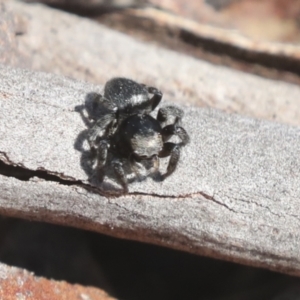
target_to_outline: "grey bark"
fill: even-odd
[[[300,276],[300,218],[299,213],[300,189],[299,185],[300,153],[300,128],[225,113],[212,109],[184,107],[185,115],[183,123],[191,138],[191,143],[183,149],[181,160],[175,173],[160,184],[149,178],[145,181],[130,183],[128,195],[114,196],[109,193],[121,188],[111,179],[106,179],[104,183],[97,182],[92,169],[87,169],[89,150],[85,140],[86,128],[78,112],[91,92],[100,92],[102,87],[75,81],[51,74],[38,73],[0,66],[0,100],[1,106],[0,129],[0,160],[5,163],[0,170],[0,211],[2,215],[14,216],[79,227],[119,237],[153,243],[198,254],[271,269]],[[20,166],[13,170],[11,166]]]

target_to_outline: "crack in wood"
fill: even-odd
[[[103,196],[110,197],[118,197],[126,195],[122,192],[112,191],[106,191],[92,185],[87,184],[80,180],[75,180],[74,178],[65,176],[61,174],[59,175],[55,173],[54,174],[43,168],[36,170],[31,170],[27,168],[21,164],[17,164],[10,160],[10,159],[6,153],[0,151],[0,175],[8,177],[13,177],[20,180],[24,181],[28,181],[35,177],[48,181],[56,182],[63,185],[71,186],[73,185],[81,187],[90,192],[99,194]],[[183,195],[164,195],[152,193],[132,192],[134,193],[129,193],[130,195],[141,196],[149,196],[161,198],[178,199],[189,198],[195,195],[199,194],[210,200],[215,200],[211,197],[201,192],[191,194]],[[215,201],[217,204],[222,204],[216,201]],[[61,178],[63,176],[68,179]]]
[[[13,177],[20,180],[24,181],[28,181],[35,177],[37,177],[49,181],[57,182],[64,185],[77,185],[83,182],[77,180],[71,179],[64,179],[57,175],[52,174],[48,171],[44,169],[32,170],[29,169],[20,164],[13,163],[9,158],[6,153],[0,151],[0,174],[9,177]]]
[[[71,177],[68,179],[63,179],[60,175],[52,174],[45,169],[31,170],[27,168],[22,165],[13,163],[9,158],[6,153],[0,152],[0,166],[0,174],[9,177],[13,177],[20,180],[24,181],[28,181],[35,177],[49,181],[56,182],[63,185],[71,186],[73,185],[81,187],[90,192],[94,193],[99,194],[106,197],[118,197],[126,195],[120,192],[108,192],[96,187],[85,183],[80,180],[76,180]],[[217,200],[213,197],[203,192],[196,192],[191,194],[181,195],[164,195],[152,193],[133,192],[129,195],[142,196],[150,196],[159,198],[172,199],[185,199],[190,198],[197,195],[201,195],[206,199],[210,200],[224,207],[233,212],[238,213],[225,204]]]
[[[109,198],[116,198],[127,195],[122,192],[118,191],[108,191],[86,183],[80,180],[76,180],[72,177],[68,177],[62,174],[52,173],[45,169],[41,168],[37,170],[31,170],[27,168],[21,164],[17,164],[11,161],[6,153],[0,151],[0,175],[8,177],[13,177],[20,180],[24,181],[28,181],[35,177],[48,181],[56,182],[63,185],[72,186],[77,186],[83,188],[89,192],[103,196]],[[152,197],[166,199],[187,199],[192,198],[197,196],[201,196],[206,199],[212,201],[217,204],[221,206],[234,213],[243,213],[243,212],[234,210],[223,202],[219,201],[214,197],[208,194],[201,191],[198,191],[193,193],[188,194],[176,195],[165,195],[153,193],[133,192],[128,194],[133,196]],[[270,211],[274,215],[281,216],[277,214],[272,212],[269,207],[265,207],[257,203],[255,204]],[[299,220],[295,215],[290,215],[298,220]]]

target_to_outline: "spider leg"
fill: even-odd
[[[103,168],[105,165],[107,161],[107,156],[108,152],[109,144],[107,140],[101,140],[99,143],[97,151],[97,163],[96,170],[98,178],[100,181],[101,183],[104,179],[104,175]]]
[[[103,96],[101,94],[95,93],[93,95],[92,103],[92,107],[94,110],[97,109],[98,105],[102,103]]]
[[[90,128],[87,135],[87,139],[90,146],[92,152],[95,153],[99,143],[102,139],[109,136],[113,133],[113,129],[116,121],[115,120],[115,114],[108,114],[103,116],[94,124],[92,128]]]
[[[151,162],[152,165],[150,169],[149,170],[148,175],[150,175],[150,177],[157,181],[159,181],[163,180],[162,175],[159,169],[160,163],[160,161],[158,155],[156,155],[152,157]]]
[[[107,110],[114,111],[117,109],[116,104],[112,101],[106,98],[102,95],[97,93],[96,92],[93,98],[92,106],[93,110],[96,110],[99,106],[103,108],[106,108]]]
[[[79,113],[81,118],[82,118],[83,121],[87,128],[88,126],[88,128],[92,127],[93,122],[91,122],[91,118],[90,118],[84,114],[85,107],[84,105],[80,105],[75,107],[75,111]]]
[[[159,122],[163,123],[168,122],[168,118],[171,116],[175,117],[174,123],[166,126],[162,129],[161,133],[163,138],[164,143],[163,150],[159,153],[159,157],[163,157],[170,156],[170,157],[166,173],[162,175],[162,179],[164,179],[172,174],[175,170],[177,166],[178,162],[180,158],[180,148],[184,146],[188,143],[190,139],[186,131],[183,127],[179,126],[179,123],[183,115],[183,111],[176,107],[169,106],[159,110],[157,118]],[[169,142],[165,142],[173,135],[178,136],[181,140],[180,144]]]
[[[167,141],[173,135],[177,135],[181,140],[180,146],[184,146],[188,143],[190,139],[189,136],[184,128],[178,125],[179,121],[178,117],[176,117],[174,124],[169,125],[165,126],[162,130],[162,136],[164,141]]]
[[[157,116],[157,119],[161,124],[162,125],[166,123],[171,123],[172,119],[177,119],[180,124],[180,122],[181,120],[184,114],[184,113],[180,108],[173,106],[167,106],[159,109]]]
[[[150,172],[155,174],[159,172],[160,161],[158,157],[158,155],[154,155],[156,156],[153,156],[151,160],[152,166],[150,170]]]
[[[149,92],[147,93],[153,94],[153,96],[143,103],[141,109],[143,109],[145,114],[146,112],[147,114],[153,111],[158,105],[161,101],[163,95],[161,91],[154,87],[148,86],[144,85],[146,84],[140,84]]]
[[[131,168],[135,174],[136,178],[140,181],[142,180],[142,176],[141,176],[139,168],[140,164],[140,162],[141,160],[137,157],[136,156],[134,153],[132,153],[129,158],[129,160]]]
[[[101,140],[99,143],[97,151],[97,168],[98,170],[101,169],[105,166],[107,160],[107,156],[108,152],[109,144],[107,140]]]
[[[162,180],[171,175],[176,169],[178,162],[180,158],[180,145],[173,143],[168,142],[164,144],[163,150],[159,153],[159,157],[165,157],[170,156],[169,162],[168,164],[166,173],[162,175]]]
[[[153,111],[158,105],[161,101],[162,97],[162,92],[158,90],[159,89],[152,87],[148,87],[148,86],[146,87],[149,93],[153,94],[153,96],[150,100],[151,106],[151,111]]]
[[[122,162],[118,159],[114,159],[111,164],[114,171],[116,177],[118,181],[122,186],[124,191],[124,193],[128,193],[128,183],[125,172],[123,166]]]

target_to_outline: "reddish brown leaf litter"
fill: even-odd
[[[34,274],[22,269],[7,266],[3,264],[0,264],[0,299],[11,300],[20,299],[25,300],[68,300],[72,299],[81,300],[111,300],[116,299],[109,296],[101,290],[93,287],[86,287],[76,284],[72,284],[62,281],[49,280],[45,278],[34,276]]]

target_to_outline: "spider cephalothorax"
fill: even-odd
[[[184,128],[179,125],[183,116],[183,111],[177,107],[171,106],[164,107],[159,109],[156,119],[150,115],[160,102],[163,94],[155,88],[140,84],[125,78],[114,78],[106,83],[103,96],[99,96],[96,101],[99,102],[108,109],[107,113],[98,119],[88,133],[88,141],[92,151],[96,154],[97,166],[97,171],[102,171],[105,166],[111,166],[118,182],[122,185],[124,192],[128,192],[128,185],[127,176],[124,165],[129,164],[131,170],[138,174],[136,164],[146,162],[152,164],[151,172],[159,174],[159,158],[170,156],[167,171],[160,177],[163,179],[172,174],[175,170],[180,157],[180,149],[189,142],[189,137]],[[174,135],[179,137],[180,142],[178,143],[167,141]],[[152,98],[149,94],[153,94]]]

